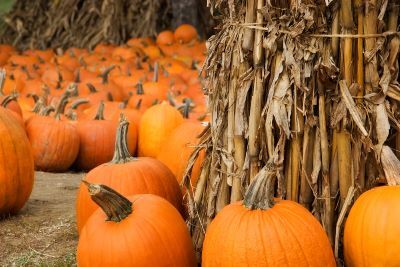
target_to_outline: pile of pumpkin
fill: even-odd
[[[187,215],[180,186],[190,155],[198,143],[197,137],[206,129],[203,123],[208,118],[198,70],[205,58],[205,43],[197,40],[196,30],[188,25],[181,25],[175,32],[165,31],[159,34],[155,42],[151,38],[132,39],[124,46],[100,44],[92,51],[74,48],[61,52],[32,50],[19,52],[9,45],[0,45],[0,131],[0,215],[13,214],[20,210],[29,197],[33,185],[34,169],[46,171],[63,172],[71,169],[89,171],[82,182],[77,197],[77,223],[80,236],[77,254],[78,266],[196,266],[197,262],[191,239],[184,221]],[[330,244],[320,224],[309,212],[297,203],[273,198],[273,188],[277,172],[272,162],[252,180],[243,201],[226,206],[208,227],[204,243],[202,266],[335,266],[335,261]],[[363,260],[354,242],[359,239],[355,233],[358,226],[365,221],[353,221],[346,226],[345,255],[352,266]],[[204,155],[196,160],[190,179],[192,186],[196,185]],[[357,209],[367,210],[360,203]],[[359,236],[366,233],[357,231]]]

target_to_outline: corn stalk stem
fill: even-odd
[[[259,144],[257,140],[259,125],[260,125],[261,109],[264,88],[263,87],[263,72],[262,68],[263,62],[263,49],[262,44],[263,30],[256,30],[254,40],[253,62],[255,71],[255,76],[253,92],[251,100],[250,116],[249,121],[249,141],[250,171],[250,182],[255,176],[259,170]],[[257,17],[256,22],[261,25],[263,22],[263,16],[261,13],[257,13]],[[264,5],[264,0],[257,0],[257,9],[261,9]]]

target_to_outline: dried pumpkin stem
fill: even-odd
[[[5,107],[11,102],[15,100],[16,100],[17,96],[16,94],[12,94],[10,95],[9,95],[5,97],[3,97],[5,98],[1,101],[0,106]]]
[[[243,203],[245,207],[251,210],[261,209],[262,210],[266,210],[271,208],[275,205],[274,198],[274,188],[277,170],[275,165],[270,160],[260,171],[254,178],[250,184],[245,194]]]
[[[132,207],[133,203],[116,191],[109,187],[105,185],[99,184],[94,184],[90,183],[85,180],[81,181],[87,186],[89,194],[91,198],[104,212],[107,216],[106,222],[107,221],[119,222],[126,218],[132,213],[133,209]]]
[[[97,93],[98,91],[93,84],[89,83],[86,84],[86,85],[90,92],[91,93]]]
[[[3,67],[1,70],[0,68],[0,96],[4,96],[5,95],[4,92],[4,86],[6,78],[6,71]]]
[[[139,95],[144,95],[144,90],[143,85],[141,81],[140,80],[136,86],[136,94]]]
[[[96,116],[95,116],[94,120],[105,120],[104,115],[104,107],[105,109],[104,101],[101,101],[97,110]]]
[[[102,74],[101,73],[102,82],[103,84],[107,84],[108,82],[109,75],[112,70],[117,66],[114,65],[109,66],[111,67],[106,68]]]
[[[129,149],[128,151],[127,136],[129,123],[124,115],[121,113],[119,124],[117,131],[115,147],[114,155],[112,161],[111,159],[111,163],[118,164],[122,164],[131,161],[135,159],[130,155]]]
[[[65,110],[67,103],[68,105],[68,98],[69,100],[70,95],[67,90],[67,92],[65,92],[61,98],[59,103],[56,109],[55,116],[56,119],[59,120],[60,120],[62,113],[63,115]]]
[[[52,106],[46,106],[48,107],[43,107],[39,112],[38,114],[41,116],[49,116],[50,113],[55,111],[55,108]]]
[[[160,63],[156,62],[155,61],[154,70],[153,82],[158,82],[159,78],[159,64]]]
[[[78,99],[72,103],[71,102],[71,106],[70,106],[72,110],[75,110],[81,105],[89,103],[89,100],[87,99]]]

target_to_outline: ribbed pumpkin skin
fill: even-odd
[[[175,177],[167,167],[156,159],[148,158],[137,158],[136,160],[123,164],[116,164],[108,163],[100,165],[89,172],[86,177],[87,181],[93,183],[100,183],[108,186],[125,196],[136,194],[152,194],[160,196],[168,200],[173,205],[183,214],[184,210],[182,204],[182,194]],[[78,232],[82,231],[81,230],[92,213],[97,209],[97,205],[92,201],[85,186],[81,184],[78,194],[77,203],[77,220]]]
[[[78,121],[76,126],[80,139],[80,146],[78,155],[75,163],[75,167],[80,170],[89,170],[102,164],[108,162],[113,158],[117,125],[116,121],[106,120],[93,120],[89,121]],[[137,144],[137,130],[134,124],[131,124],[128,133],[128,143],[129,151],[132,155],[135,153]]]
[[[133,266],[144,267],[192,267],[196,266],[196,260],[192,242],[185,223],[176,209],[164,199],[154,195],[147,194],[128,197],[133,203],[132,207],[133,211],[127,218],[118,223],[112,222],[105,222],[106,217],[103,211],[99,209],[92,215],[82,231],[79,241],[77,252],[77,259],[79,267],[129,267]]]
[[[369,267],[389,267],[400,266],[400,186],[382,186],[370,190],[362,194],[356,201],[351,209],[345,225],[343,245],[344,245],[344,253],[346,266]]]
[[[17,213],[24,205],[28,199],[32,190],[34,178],[34,167],[33,156],[29,141],[24,130],[16,119],[12,116],[10,111],[0,107],[0,215],[11,214]]]
[[[198,142],[198,135],[201,134],[205,127],[199,123],[191,122],[185,122],[176,128],[171,134],[163,145],[157,158],[167,166],[175,175],[179,183],[181,183],[188,161]],[[201,165],[204,159],[205,154],[202,150],[193,167],[191,178],[192,185],[195,186],[199,177]]]
[[[63,172],[68,170],[75,160],[78,154],[80,142],[78,132],[73,124],[63,121],[57,120],[51,117],[39,116],[33,116],[26,122],[26,131],[33,150],[35,164],[35,168],[42,171]]]
[[[182,115],[176,109],[165,102],[161,104],[155,105],[147,110],[143,115],[140,122],[139,133],[139,137],[138,156],[157,157],[161,149],[161,147],[172,131],[184,121]]]
[[[273,208],[264,211],[260,210],[250,210],[244,207],[241,202],[231,204],[222,209],[208,227],[203,247],[202,262],[202,267],[246,267],[260,266],[271,267],[289,267],[293,266],[300,267],[332,267],[336,266],[332,250],[328,239],[323,229],[317,220],[304,208],[295,202],[283,200],[278,200]]]

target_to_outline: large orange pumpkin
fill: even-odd
[[[166,199],[172,204],[183,214],[184,210],[182,204],[182,195],[178,184],[175,177],[167,167],[156,159],[150,158],[132,158],[127,148],[127,142],[126,138],[128,129],[128,121],[123,117],[118,128],[116,140],[115,152],[113,160],[109,163],[103,164],[91,170],[86,177],[87,181],[95,183],[101,183],[114,188],[126,196],[134,194],[154,194],[162,197]],[[78,193],[77,202],[77,221],[78,231],[80,232],[90,216],[96,209],[96,205],[90,198],[86,189],[81,186]]]
[[[57,109],[55,117],[34,115],[27,120],[26,125],[26,130],[33,149],[36,170],[59,172],[63,172],[68,170],[75,160],[79,151],[79,136],[75,126],[68,122],[60,119],[61,113],[67,102],[67,95],[64,95]]]
[[[80,267],[92,266],[103,267],[128,267],[132,266],[149,267],[167,267],[171,266],[178,267],[196,267],[196,259],[192,243],[186,225],[175,208],[163,198],[149,194],[131,196],[126,198],[107,186],[89,184],[89,191],[92,198],[101,208],[92,215],[83,229],[79,240],[77,252],[77,260]]]
[[[243,202],[237,202],[229,205],[222,209],[208,227],[206,233],[203,247],[202,262],[202,267],[249,266],[265,266],[288,267],[292,266],[305,267],[336,267],[334,256],[328,239],[322,227],[309,211],[293,201],[273,199],[274,182],[277,170],[273,163],[268,163],[254,179],[247,191]]]
[[[345,225],[343,245],[344,247],[344,255],[346,266],[382,266],[389,267],[400,266],[400,243],[399,239],[400,233],[400,186],[382,186],[370,190],[362,194],[356,201],[351,209]]]
[[[175,175],[179,183],[181,183],[183,178],[184,173],[188,164],[188,161],[192,153],[198,144],[198,137],[205,128],[202,124],[193,122],[185,122],[176,128],[162,146],[161,151],[158,156],[157,159],[164,163]],[[204,151],[202,151],[194,164],[191,175],[191,180],[192,186],[196,186],[200,173],[201,166],[204,159]]]
[[[161,150],[161,146],[176,127],[183,123],[183,118],[180,112],[165,102],[153,106],[146,111],[143,115],[140,122],[139,131],[139,137],[138,156],[144,156],[157,157],[157,156]]]
[[[34,165],[32,152],[29,141],[24,130],[15,117],[11,115],[11,111],[0,107],[0,216],[10,214],[15,214],[24,206],[30,195],[32,190],[34,178]]]

